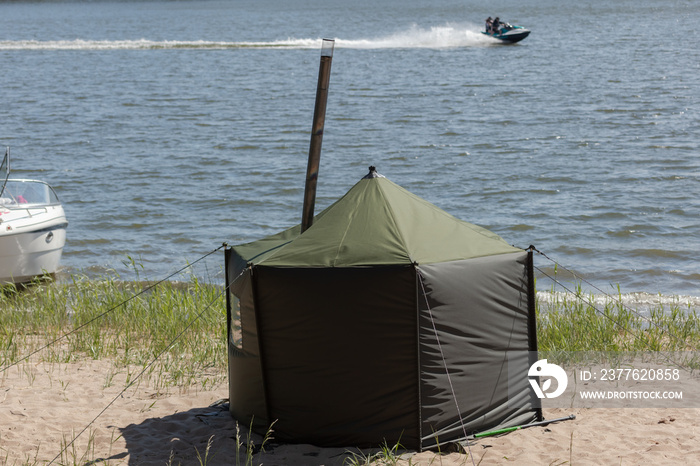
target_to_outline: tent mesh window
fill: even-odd
[[[240,299],[234,296],[232,301],[231,318],[230,330],[231,332],[231,337],[230,341],[238,350],[243,350],[243,337],[241,317],[241,312]]]

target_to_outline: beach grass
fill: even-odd
[[[195,278],[185,282],[163,282],[155,286],[147,282],[124,282],[115,277],[89,279],[83,276],[75,276],[67,283],[42,283],[22,289],[7,286],[0,293],[0,371],[34,353],[37,360],[53,363],[70,363],[84,358],[112,360],[116,369],[131,367],[148,367],[147,377],[157,386],[186,388],[197,385],[204,389],[223,380],[227,363],[225,299],[222,287],[202,282]]]
[[[607,352],[675,352],[696,351],[700,342],[700,318],[695,308],[688,304],[683,304],[679,298],[668,299],[665,304],[646,306],[642,309],[626,304],[621,295],[602,296],[584,293],[579,287],[574,293],[548,293],[545,300],[539,295],[537,302],[537,327],[538,349],[544,352],[582,352],[586,351]]]

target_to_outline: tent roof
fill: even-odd
[[[312,225],[301,235],[300,225],[260,240],[234,247],[237,254],[248,263],[277,267],[339,267],[438,263],[515,252],[521,250],[509,245],[497,235],[483,228],[460,220],[372,171],[340,199],[316,216]]]

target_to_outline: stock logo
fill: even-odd
[[[538,398],[555,398],[561,395],[566,389],[568,382],[568,378],[565,371],[559,365],[547,363],[547,359],[542,359],[534,363],[530,368],[528,372],[529,382]],[[548,392],[552,387],[552,380],[556,380],[556,389],[550,393]],[[538,378],[543,378],[542,388],[539,384]]]

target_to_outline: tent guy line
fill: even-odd
[[[0,373],[4,372],[9,369],[28,359],[32,356],[50,347],[94,322],[128,303],[128,302],[149,291],[167,281],[171,278],[183,272],[195,264],[223,248],[228,247],[227,243],[223,243],[222,245],[209,252],[186,266],[181,268],[175,272],[145,288],[128,299],[118,304],[89,320],[79,326],[47,343],[43,346],[37,349],[14,362],[0,369]]]
[[[459,418],[462,431],[465,438],[468,438],[463,416],[461,414],[462,412],[459,407],[459,403],[457,398],[452,380],[443,351],[433,314],[427,295],[425,288],[425,280],[419,268],[417,274],[422,291],[422,293],[431,323],[439,351],[441,355],[441,359],[444,367],[446,376],[448,380],[453,400],[458,413],[460,413]],[[476,466],[473,454],[472,455],[471,447],[467,441],[466,443],[467,449],[473,465]]]
[[[194,317],[187,324],[163,349],[160,353],[155,356],[134,378],[131,382],[126,385],[78,434],[68,443],[64,447],[47,465],[53,464],[63,453],[67,451],[84,432],[88,429],[130,388],[161,358],[192,326],[220,297],[227,293],[227,289],[224,288],[216,294],[212,300]],[[215,250],[215,251],[227,245],[225,244]]]
[[[688,345],[688,343],[673,333],[661,327],[658,322],[654,322],[647,317],[627,305],[620,299],[606,292],[569,269],[552,259],[548,256],[531,245],[528,249],[542,256],[577,279],[587,284],[631,313],[644,320],[647,324],[656,326],[661,332],[670,337],[678,343]],[[588,300],[572,290],[556,278],[548,274],[540,268],[535,267],[538,271],[568,292],[585,302],[595,310],[599,314],[607,319],[640,342],[647,343],[647,341],[625,328],[600,309],[589,299]],[[685,368],[681,366],[674,362],[674,365]],[[697,350],[694,346],[691,350],[695,351]]]

